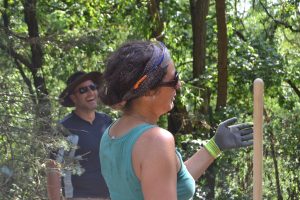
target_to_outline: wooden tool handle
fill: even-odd
[[[264,83],[262,79],[257,78],[254,82],[254,109],[253,116],[254,128],[253,126],[254,132],[254,146],[253,144],[254,149],[253,162],[253,200],[261,200],[262,198],[262,189],[263,181],[262,177],[263,171],[263,105]]]

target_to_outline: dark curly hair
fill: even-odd
[[[104,81],[103,87],[99,93],[100,98],[103,103],[109,106],[113,106],[125,101],[125,106],[129,104],[130,101],[145,94],[145,92],[156,87],[162,80],[166,72],[167,65],[162,61],[165,59],[170,59],[166,48],[162,43],[146,41],[131,41],[122,45],[108,57],[106,64],[106,68],[103,75]],[[159,66],[163,64],[166,66]]]

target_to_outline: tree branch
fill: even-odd
[[[31,68],[32,65],[31,64],[25,57],[19,54],[12,48],[6,46],[1,43],[0,44],[0,49],[2,49],[4,51],[10,56],[15,59],[16,59],[23,64],[29,68]]]
[[[297,29],[293,28],[293,26],[288,23],[274,18],[275,17],[271,15],[265,5],[260,1],[259,2],[265,11],[268,16],[277,24],[282,25],[286,28],[287,28],[293,32],[300,32],[300,28]]]
[[[17,68],[19,71],[24,81],[28,88],[31,98],[32,101],[36,106],[37,102],[35,98],[34,99],[35,95],[34,91],[32,85],[32,84],[30,80],[26,75],[21,65],[18,60],[15,60],[15,61]]]
[[[300,99],[300,91],[294,83],[289,79],[285,81],[292,87],[292,88]]]

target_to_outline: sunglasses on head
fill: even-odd
[[[84,87],[80,87],[77,91],[78,92],[81,94],[87,93],[89,90],[90,88],[91,91],[95,91],[97,88],[98,87],[94,84],[90,84],[90,85]]]
[[[177,86],[179,81],[179,75],[177,71],[175,73],[174,79],[170,81],[164,82],[159,83],[158,86],[159,87],[171,87],[175,89],[176,89]]]

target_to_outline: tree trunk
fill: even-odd
[[[185,119],[188,117],[186,109],[184,105],[179,101],[177,101],[172,110],[169,114],[168,117],[168,130],[173,134],[174,134],[178,133],[181,129],[184,130],[183,134],[191,133],[192,125],[190,121]],[[160,10],[159,3],[160,5],[160,0],[149,0],[148,5],[150,16],[152,20],[153,29],[152,30],[152,38],[155,38],[160,41],[163,41],[164,37],[163,35],[164,25],[164,21],[160,15]],[[187,123],[184,122],[186,121]]]
[[[207,194],[206,195],[205,199],[210,200],[214,200],[215,198],[215,190],[214,192],[215,184],[215,178],[216,180],[215,173],[216,175],[215,168],[215,163],[212,163],[208,168],[205,173],[204,177],[206,178],[208,187],[209,187],[209,190]]]
[[[208,14],[209,6],[209,0],[190,0],[190,9],[192,22],[193,42],[193,78],[200,78],[204,74],[205,70],[206,43],[206,26],[207,26],[206,22],[206,18]],[[208,192],[206,195],[206,199],[214,199],[215,194],[214,189],[215,191],[215,177],[214,164],[212,164],[207,170],[204,177],[207,181]],[[210,100],[210,92],[209,88],[205,88],[202,84],[201,78],[197,86],[203,89],[200,97],[204,100],[204,104],[201,106],[200,113],[204,116],[210,117],[210,104],[209,106]]]
[[[186,109],[185,105],[183,105],[181,101],[177,101],[177,99],[174,103],[174,107],[170,112],[168,116],[168,131],[170,131],[173,135],[177,134],[178,132],[182,134],[191,134],[193,130],[193,124],[189,117],[188,111]],[[180,96],[180,91],[176,92],[179,93],[176,95]]]
[[[164,40],[163,39],[163,35],[162,35],[164,27],[164,24],[161,16],[160,15],[160,7],[159,9],[160,0],[150,0],[148,4],[150,16],[152,21],[152,26],[153,26],[151,38],[155,38],[160,41]]]
[[[274,135],[272,131],[269,131],[270,137],[271,154],[273,161],[274,165],[275,177],[276,183],[277,199],[279,200],[283,200],[283,198],[281,190],[280,181],[278,165],[276,154],[275,146],[276,140]],[[266,109],[264,109],[265,122],[270,123],[271,119],[269,117]]]
[[[203,74],[205,70],[205,66],[206,44],[206,19],[208,12],[209,4],[209,0],[190,0],[190,8],[192,25],[193,39],[193,78],[199,78],[199,76]]]
[[[40,97],[44,96],[42,95],[47,95],[48,93],[46,89],[44,80],[38,73],[39,70],[41,70],[43,62],[43,54],[41,45],[39,40],[39,36],[38,23],[36,17],[36,1],[34,0],[26,0],[24,3],[24,13],[25,21],[27,25],[28,29],[28,40],[30,45],[31,53],[31,65],[29,66],[28,67],[32,74],[34,79],[34,84],[36,88],[41,92],[36,93],[41,95]]]
[[[190,0],[190,8],[192,25],[193,41],[193,78],[195,79],[199,79],[199,83],[195,83],[197,87],[201,88],[203,92],[201,92],[201,98],[204,100],[199,111],[201,115],[207,116],[209,111],[209,106],[207,103],[211,101],[207,98],[210,98],[210,93],[209,89],[204,87],[203,82],[200,78],[201,78],[205,71],[206,44],[206,31],[207,29],[206,18],[208,14],[209,6],[209,0]]]
[[[50,106],[51,106],[50,101],[48,97],[48,92],[45,84],[45,80],[42,73],[43,57],[42,47],[40,41],[38,23],[36,16],[36,11],[37,9],[36,4],[36,0],[25,0],[24,5],[24,14],[25,22],[28,28],[28,40],[30,45],[31,53],[31,64],[27,66],[31,73],[33,78],[33,82],[36,90],[37,98],[37,115],[39,130],[42,133],[50,129],[49,119],[51,115]]]
[[[277,199],[279,200],[283,200],[283,198],[281,190],[280,183],[279,173],[278,164],[276,156],[275,145],[275,137],[272,131],[268,132],[270,133],[271,143],[271,153],[274,165],[275,175],[276,183]]]
[[[228,40],[227,35],[226,18],[225,13],[226,7],[225,0],[216,0],[216,8],[217,24],[218,30],[217,34],[218,40],[217,44],[218,48],[218,78],[217,95],[217,99],[216,110],[218,110],[221,108],[226,106],[227,96],[227,79],[228,75],[227,68],[227,58]]]

